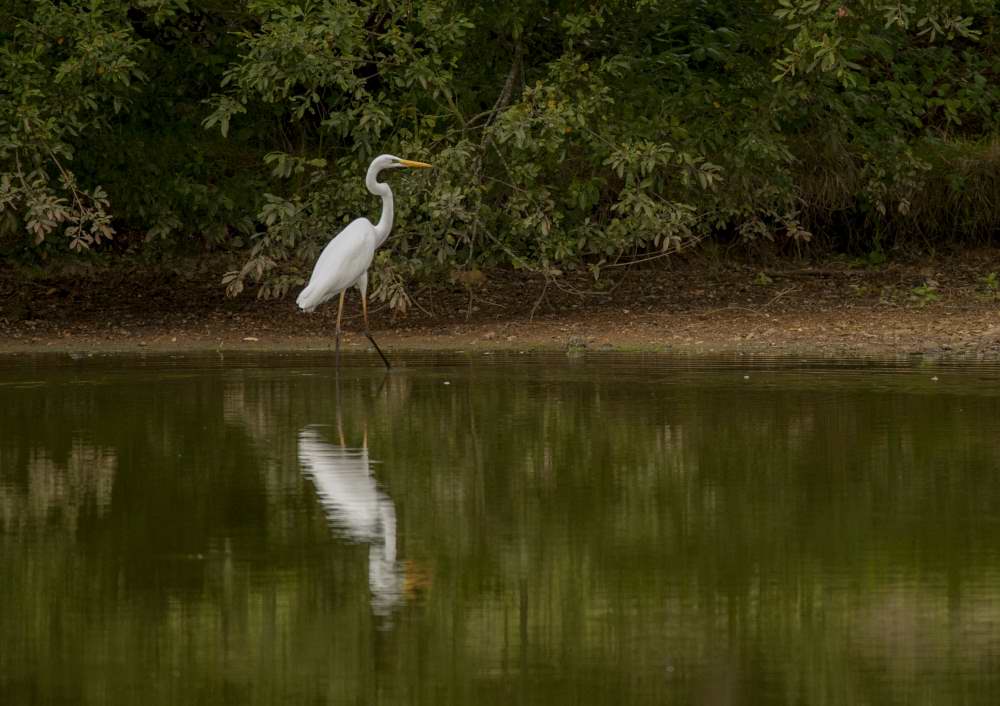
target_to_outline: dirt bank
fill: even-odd
[[[895,261],[874,266],[840,257],[812,262],[743,263],[698,256],[670,258],[647,267],[612,272],[596,284],[584,275],[547,282],[537,275],[498,271],[474,280],[471,288],[455,282],[412,292],[414,305],[405,316],[394,315],[384,307],[373,307],[372,331],[384,349],[536,350],[573,348],[701,353],[737,352],[815,355],[955,355],[1000,360],[1000,251],[991,249],[911,261]],[[10,271],[0,277],[0,352],[83,351],[307,350],[332,348],[335,304],[309,316],[296,311],[291,297],[280,301],[258,301],[251,295],[227,300],[211,267],[171,273],[121,267],[110,270],[64,270],[57,275],[30,277]],[[360,307],[353,291],[345,320],[347,348],[368,347],[360,329]]]

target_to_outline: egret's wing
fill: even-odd
[[[352,222],[331,240],[324,249],[316,263],[308,284],[298,296],[297,303],[300,308],[307,310],[313,309],[354,284],[366,271],[370,265],[374,255],[374,228],[368,219],[361,218]]]

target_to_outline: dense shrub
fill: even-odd
[[[377,215],[378,205],[361,183],[368,161],[382,151],[434,162],[433,172],[394,177],[398,227],[376,263],[377,296],[405,307],[404,281],[434,272],[505,264],[557,275],[566,268],[588,267],[597,275],[608,265],[654,257],[708,237],[800,244],[815,238],[840,247],[877,251],[891,242],[933,243],[995,238],[999,222],[1000,9],[991,0],[840,0],[746,0],[665,0],[458,2],[451,0],[208,0],[14,0],[0,21],[0,233],[23,250],[99,247],[113,235],[156,254],[224,247],[245,249],[245,267],[226,276],[231,293],[256,280],[263,295],[280,294],[302,281],[308,263],[338,227],[360,214]]]

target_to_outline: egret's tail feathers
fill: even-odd
[[[304,311],[309,312],[313,311],[317,307],[320,302],[314,300],[316,299],[313,295],[314,286],[308,285],[298,296],[296,302],[299,307]]]

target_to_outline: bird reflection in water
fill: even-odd
[[[362,448],[352,448],[345,445],[342,430],[339,445],[324,441],[318,426],[309,426],[299,431],[298,454],[303,471],[313,482],[327,518],[336,533],[352,541],[369,544],[369,582],[373,613],[387,617],[403,599],[414,594],[428,583],[427,575],[410,562],[399,562],[397,555],[397,523],[394,503],[388,495],[379,489],[372,471],[367,444],[367,433]]]

